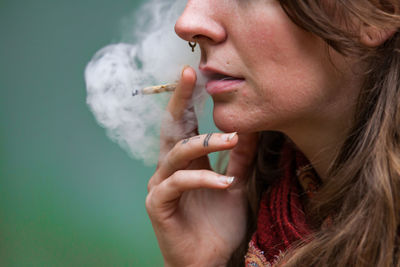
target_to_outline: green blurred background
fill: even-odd
[[[128,157],[126,152],[107,138],[104,129],[98,126],[85,103],[86,96],[83,73],[86,64],[98,49],[121,38],[122,23],[144,0],[87,0],[83,1],[41,0],[0,0],[0,197],[0,266],[162,266],[162,259],[144,206],[147,181],[155,169]]]

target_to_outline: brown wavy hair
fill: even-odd
[[[399,234],[400,212],[400,34],[398,30],[400,26],[400,0],[279,0],[280,4],[292,21],[302,28],[322,38],[329,47],[346,56],[359,58],[367,66],[353,121],[353,126],[330,169],[328,177],[317,194],[309,203],[307,209],[313,222],[318,226],[330,215],[333,219],[333,225],[325,229],[317,228],[307,242],[296,244],[287,254],[281,266],[378,266],[383,267],[400,266]],[[254,230],[261,192],[267,188],[271,179],[279,176],[276,166],[279,159],[279,151],[285,138],[282,133],[262,132],[259,149],[253,177],[249,183],[249,202],[250,210],[247,236],[240,248],[232,256],[229,266],[243,266],[243,257],[251,234]],[[371,48],[363,45],[360,41],[359,25],[367,25],[383,30],[394,29],[394,34],[380,46]]]

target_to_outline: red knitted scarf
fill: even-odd
[[[249,245],[249,249],[246,258],[246,266],[272,266],[294,242],[301,240],[311,232],[309,225],[307,223],[303,205],[300,198],[302,194],[306,197],[312,197],[313,192],[315,192],[319,181],[314,171],[309,163],[302,153],[294,149],[291,145],[286,144],[282,152],[282,156],[281,165],[283,169],[283,173],[282,178],[273,183],[263,195],[261,200],[257,222],[257,230],[253,235]]]

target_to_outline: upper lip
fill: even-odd
[[[245,79],[242,77],[234,75],[236,74],[231,74],[229,73],[216,68],[214,68],[210,66],[201,66],[200,64],[199,69],[203,75],[207,77],[208,80],[215,80],[230,77],[234,79]]]

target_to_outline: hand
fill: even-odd
[[[195,73],[191,68],[185,68],[179,85],[171,99],[167,108],[172,118],[168,121],[169,127],[162,131],[161,140],[161,157],[156,171],[149,182],[149,193],[146,200],[146,206],[164,257],[166,266],[222,266],[226,264],[231,254],[240,243],[245,233],[247,210],[245,190],[245,179],[254,154],[257,140],[254,135],[246,135],[239,143],[239,137],[235,134],[219,134],[197,135],[197,125],[178,138],[187,138],[179,141],[174,140],[174,136],[166,133],[171,131],[171,124],[177,129],[186,129],[184,118],[190,110],[190,101],[196,78]],[[227,171],[228,175],[235,175],[236,182],[232,183],[232,177],[220,175],[212,171],[206,154],[227,149],[233,149]]]

